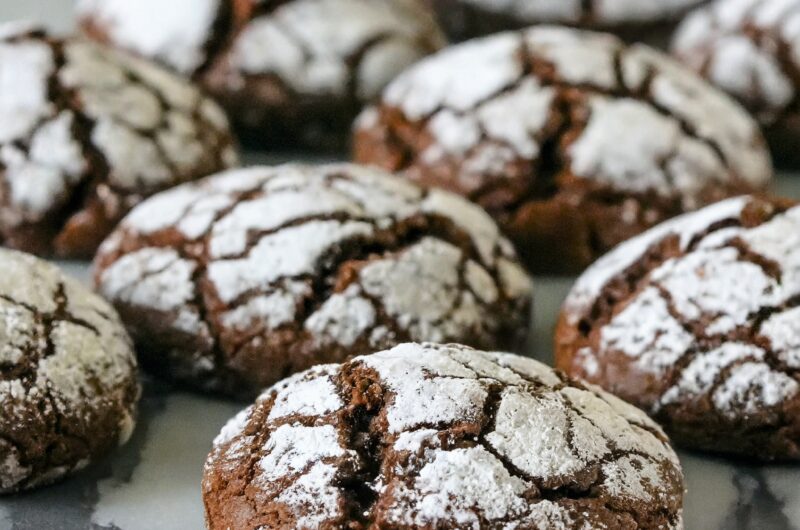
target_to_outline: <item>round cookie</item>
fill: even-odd
[[[318,149],[341,149],[348,139],[345,133],[363,104],[377,96],[386,83],[407,66],[444,45],[444,38],[431,13],[421,0],[292,0],[277,2],[244,0],[80,0],[78,8],[84,30],[90,36],[159,60],[199,81],[227,108],[244,141],[254,146],[285,147],[300,144]],[[160,12],[159,20],[153,20],[153,10]]]
[[[511,29],[518,29],[537,24],[556,24],[611,32],[628,40],[640,40],[662,43],[668,40],[676,22],[690,9],[706,2],[706,0],[510,0],[503,1],[490,0],[428,0],[433,6],[447,32],[454,38],[460,40]]]
[[[0,212],[0,244],[37,254],[67,258],[90,258],[101,241],[130,208],[146,196],[169,187],[230,167],[237,159],[226,119],[220,108],[190,84],[158,66],[80,39],[56,39],[39,30],[19,24],[0,25]]]
[[[265,391],[253,405],[229,421],[215,441],[204,471],[203,492],[208,528],[310,528],[477,529],[682,528],[681,510],[683,491],[681,467],[663,432],[642,412],[600,390],[570,379],[534,360],[504,353],[486,353],[458,345],[403,344],[393,349],[358,358],[344,364],[320,366],[290,378]]]
[[[410,340],[441,342],[455,341],[486,348],[520,348],[527,333],[532,283],[516,259],[511,246],[485,212],[457,196],[441,191],[426,192],[406,181],[374,169],[343,164],[324,166],[285,166],[234,171],[161,194],[136,208],[102,247],[96,259],[96,282],[100,291],[117,307],[137,343],[142,363],[156,373],[201,388],[251,398],[271,383],[297,371]]]
[[[626,46],[612,36],[561,28],[541,27],[519,32],[509,32],[452,47],[413,66],[388,86],[380,102],[360,116],[355,130],[354,159],[401,172],[425,186],[437,186],[461,193],[484,207],[494,216],[534,272],[563,273],[580,271],[618,243],[663,220],[726,197],[763,188],[771,177],[771,162],[757,125],[737,104],[664,55],[642,45]]]
[[[597,384],[651,413],[677,442],[688,447],[766,460],[800,460],[800,308],[800,207],[777,201],[743,197],[724,201],[666,223],[619,246],[585,272],[566,300],[556,333],[556,365],[571,374]]]
[[[134,427],[139,393],[136,362],[130,339],[114,311],[105,301],[62,273],[54,266],[28,255],[9,250],[0,249],[0,368],[0,495],[46,485],[75,472],[129,439]]]
[[[777,161],[782,165],[800,166],[800,99],[797,94],[800,87],[800,0],[721,0],[695,12],[682,24],[673,42],[673,52],[682,62],[737,99],[754,114],[764,129]]]

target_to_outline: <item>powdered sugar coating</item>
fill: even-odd
[[[682,476],[677,458],[657,426],[637,411],[601,391],[559,378],[552,370],[532,360],[501,353],[486,353],[455,345],[404,344],[388,350],[298,376],[303,385],[320,377],[333,382],[345,406],[337,411],[276,420],[268,413],[276,396],[297,384],[291,380],[265,392],[243,418],[234,421],[239,434],[227,434],[216,442],[205,467],[204,490],[207,518],[211,528],[222,528],[237,516],[256,519],[277,509],[301,528],[306,513],[317,514],[312,526],[335,525],[347,520],[396,528],[537,528],[560,529],[613,527],[619,512],[633,518],[643,527],[681,527]],[[318,432],[285,451],[277,451],[287,432],[294,432],[301,423]],[[286,480],[304,485],[289,502],[275,491]],[[271,463],[251,480],[242,476],[251,465],[245,455],[252,454],[256,467]],[[374,494],[364,499],[352,493],[354,478],[370,491]],[[454,401],[454,383],[476,390]],[[251,507],[247,513],[230,508],[244,503]],[[547,500],[542,497],[557,490],[565,493]],[[264,472],[273,480],[261,483],[257,477]],[[231,480],[246,487],[230,489]],[[294,469],[307,470],[296,479]]]
[[[202,355],[192,352],[184,362],[233,355],[237,347],[225,342],[236,334],[252,337],[254,349],[292,330],[286,346],[273,346],[279,365],[290,367],[305,362],[280,349],[300,349],[336,361],[341,353],[388,346],[402,339],[469,342],[496,346],[522,333],[531,295],[530,279],[517,262],[512,249],[488,214],[456,195],[436,190],[428,191],[378,170],[345,164],[325,166],[287,166],[234,171],[154,197],[133,210],[99,252],[97,281],[100,290],[120,307],[161,315],[158,333],[183,332],[212,339]],[[205,367],[210,376],[226,367],[218,362]],[[186,370],[196,374],[200,368],[187,365]],[[149,342],[153,331],[141,330]]]
[[[69,243],[47,241],[80,224],[95,225],[93,234],[76,236],[96,239],[144,195],[227,167],[237,162],[226,121],[218,108],[186,82],[150,64],[78,39],[54,40],[39,32],[6,32],[0,43],[0,78],[2,82],[0,113],[0,158],[4,188],[0,229],[10,244],[40,252],[49,245],[60,254],[79,255],[87,250],[71,248]],[[16,241],[16,230],[31,230],[32,239],[42,238],[46,241]]]
[[[627,47],[613,37],[559,28],[541,27],[514,33],[506,33],[461,44],[423,60],[393,81],[384,93],[378,127],[372,119],[362,130],[379,127],[395,111],[430,138],[419,153],[411,146],[410,173],[421,172],[435,165],[456,163],[458,171],[453,177],[466,192],[474,191],[471,182],[481,183],[503,172],[511,161],[538,161],[541,148],[557,134],[570,138],[564,150],[564,171],[585,180],[627,193],[653,192],[663,197],[677,197],[686,209],[698,207],[709,185],[729,186],[738,183],[756,188],[764,186],[770,176],[770,162],[755,122],[738,106],[663,55],[643,46]],[[559,104],[588,115],[586,123],[578,119],[562,132],[553,127],[552,114],[560,112]],[[564,104],[558,96],[567,87],[580,87]]]
[[[130,341],[120,322],[109,305],[74,281],[62,275],[55,267],[28,255],[1,249],[0,263],[4,272],[0,283],[0,435],[0,493],[7,493],[54,481],[83,467],[92,459],[127,441],[134,424],[139,391],[135,358]],[[41,447],[50,445],[63,447],[58,455],[42,454]],[[71,437],[80,437],[80,444],[75,444]],[[70,426],[65,433],[58,425]]]
[[[785,118],[787,113],[794,113],[792,106],[796,99],[796,72],[800,64],[800,2],[793,0],[717,0],[691,14],[680,27],[673,41],[673,51],[679,59],[739,100],[755,114],[764,125],[771,126]]]
[[[743,196],[673,220],[618,248],[585,273],[565,302],[559,334],[569,340],[557,339],[561,366],[616,391],[653,413],[673,429],[691,429],[670,415],[675,408],[705,410],[704,400],[710,401],[712,414],[732,423],[752,422],[754,430],[763,420],[765,429],[774,422],[761,416],[777,414],[781,422],[794,422],[793,415],[785,411],[800,399],[800,383],[793,371],[798,359],[797,297],[800,293],[799,258],[794,244],[800,223],[800,207],[783,207]],[[792,449],[783,449],[782,458],[794,458]],[[634,378],[642,378],[641,383],[631,384]],[[709,437],[726,435],[722,431]]]

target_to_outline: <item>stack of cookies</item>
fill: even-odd
[[[397,0],[141,0],[80,0],[77,7],[82,36],[58,37],[25,23],[0,26],[0,244],[4,273],[0,290],[0,494],[48,485],[104,456],[133,433],[140,390],[138,370],[208,396],[254,403],[228,423],[213,443],[201,485],[210,529],[683,528],[684,475],[670,440],[684,447],[764,461],[800,461],[800,205],[769,194],[774,157],[783,164],[792,164],[800,113],[795,93],[800,87],[800,0],[565,1]],[[555,334],[556,370],[526,357],[534,274],[582,274],[564,304]],[[289,164],[240,168],[239,148],[305,150]],[[94,295],[43,260],[94,258]],[[354,163],[304,164],[310,153],[339,153],[350,143]],[[674,42],[675,58],[637,41],[664,41],[685,16]]]

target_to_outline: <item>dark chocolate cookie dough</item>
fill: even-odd
[[[79,10],[85,31],[95,38],[163,62],[203,84],[228,110],[245,142],[253,146],[275,148],[300,144],[317,149],[340,149],[347,140],[346,131],[363,104],[376,96],[386,83],[407,66],[443,45],[444,39],[430,11],[421,0],[290,0],[286,1],[224,0],[81,0]]]
[[[519,32],[510,32],[458,45],[421,61],[392,82],[377,105],[365,111],[357,122],[354,144],[355,161],[395,170],[424,185],[442,187],[463,194],[487,209],[515,243],[521,256],[535,272],[578,272],[618,243],[670,217],[723,198],[765,187],[771,177],[771,161],[758,125],[739,105],[670,58],[643,45],[626,46],[612,36],[561,28],[541,27]]]
[[[263,393],[256,403],[233,419],[221,432],[205,466],[202,491],[210,530],[233,528],[293,529],[342,528],[443,529],[510,529],[562,530],[591,528],[669,530],[682,528],[681,510],[683,490],[681,467],[664,434],[644,413],[598,389],[571,380],[536,361],[508,354],[479,352],[463,346],[406,344],[342,364],[318,367],[288,379]]]
[[[97,288],[116,305],[137,343],[142,363],[154,372],[203,388],[251,398],[266,386],[298,370],[411,340],[456,341],[490,349],[520,347],[526,336],[532,287],[508,242],[485,211],[458,196],[441,191],[424,192],[420,187],[376,169],[349,165],[289,166],[234,171],[161,194],[135,208],[101,248],[96,260]]]
[[[452,37],[460,40],[511,29],[517,29],[538,24],[557,24],[611,32],[628,40],[644,40],[648,42],[665,43],[678,20],[690,9],[703,3],[707,0],[428,0],[438,13],[441,23]]]
[[[103,239],[131,207],[154,192],[228,168],[237,161],[225,116],[220,108],[186,81],[156,65],[77,38],[56,39],[39,30],[18,24],[0,25],[0,213],[0,244],[40,255],[89,259]]]
[[[673,43],[674,54],[684,63],[698,72],[712,83],[733,96],[755,115],[762,126],[778,163],[787,166],[800,167],[800,59],[800,0],[718,0],[707,7],[696,11],[681,25]]]
[[[52,265],[28,255],[0,248],[0,412],[0,495],[46,485],[85,467],[92,461],[126,442],[133,431],[139,394],[136,363],[130,339],[114,311],[105,301],[64,275]]]
[[[577,283],[565,304],[556,335],[557,365],[569,373],[599,385],[651,413],[677,443],[689,447],[765,460],[800,460],[800,208],[783,202],[744,197],[724,201],[671,221],[621,245],[590,268]]]

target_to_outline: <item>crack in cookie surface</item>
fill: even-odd
[[[146,364],[156,362],[157,370],[180,380],[206,379],[209,386],[251,392],[312,364],[342,360],[349,355],[410,340],[459,341],[485,347],[517,348],[525,333],[531,293],[530,280],[519,265],[511,247],[485,212],[455,195],[440,191],[428,191],[378,170],[350,165],[256,168],[219,175],[200,184],[185,186],[155,197],[135,209],[102,247],[97,259],[97,286],[117,305],[143,350]]]
[[[676,457],[659,428],[641,412],[603,392],[566,379],[535,361],[507,354],[486,353],[459,346],[407,344],[340,365],[321,366],[293,377],[266,391],[253,405],[229,423],[217,439],[205,467],[203,487],[207,519],[211,528],[224,528],[234,520],[249,526],[310,528],[332,526],[357,528],[572,528],[599,527],[680,528],[681,522],[682,474]],[[565,426],[574,434],[568,440]]]
[[[619,242],[667,218],[721,198],[765,187],[772,168],[757,124],[726,97],[666,57],[644,46],[626,46],[611,36],[544,27],[471,41],[423,60],[390,84],[379,103],[362,114],[355,127],[355,160],[402,171],[422,184],[445,187],[475,199],[496,217],[535,267],[558,270],[558,259],[549,264],[526,249],[538,246],[555,247],[561,270],[581,268]],[[558,226],[562,239],[553,235]]]
[[[569,372],[595,382],[651,412],[681,444],[762,459],[797,459],[800,436],[797,409],[800,399],[797,356],[797,326],[792,322],[799,301],[798,261],[795,243],[800,209],[788,202],[742,197],[725,201],[666,223],[620,246],[589,269],[573,288],[562,311],[556,341],[558,365]]]

